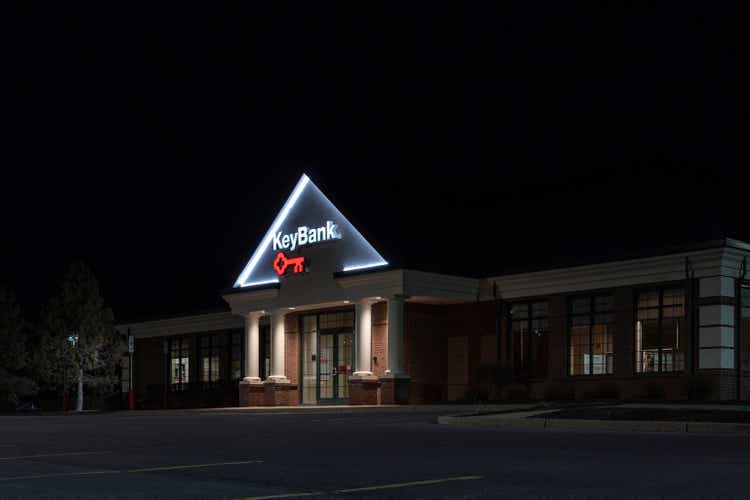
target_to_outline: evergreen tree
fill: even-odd
[[[118,381],[117,375],[119,365],[126,348],[123,337],[116,332],[111,309],[105,307],[100,295],[98,282],[89,268],[80,261],[71,266],[58,295],[52,298],[45,313],[45,330],[41,344],[40,360],[37,364],[40,374],[44,379],[66,391],[74,380],[77,386],[77,412],[84,409],[84,386],[114,389]]]
[[[37,392],[37,386],[31,379],[25,376],[28,365],[28,359],[25,324],[22,318],[20,309],[16,302],[14,294],[4,287],[0,287],[0,407],[15,408],[21,398],[33,395]]]

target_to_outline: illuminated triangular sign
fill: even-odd
[[[338,256],[335,271],[349,271],[387,265],[386,261],[343,215],[311,180],[303,174],[291,194],[234,284],[235,288],[248,287],[278,283],[282,275],[303,272],[305,268],[305,250],[314,246],[325,245]]]

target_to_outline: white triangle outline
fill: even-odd
[[[234,288],[242,288],[272,284],[279,282],[279,278],[258,282],[246,283],[249,277],[263,254],[271,243],[273,236],[284,222],[304,190],[309,183],[316,187],[306,174],[302,174],[300,179],[274,220],[271,226],[252,255],[245,267],[238,277],[234,284]],[[373,248],[380,260],[362,265],[348,267],[344,267],[343,272],[352,271],[388,265],[388,262]],[[341,216],[348,224],[354,227],[322,192],[318,189],[323,197]],[[362,237],[362,238],[372,249],[372,245]]]

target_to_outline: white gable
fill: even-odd
[[[240,288],[272,284],[295,275],[303,275],[309,271],[332,273],[387,265],[386,261],[304,173],[234,284],[234,288]]]

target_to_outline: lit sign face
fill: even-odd
[[[298,247],[319,242],[342,238],[337,225],[333,221],[328,220],[325,225],[315,228],[309,228],[306,226],[300,226],[295,231],[290,234],[285,234],[280,230],[273,236],[273,250],[275,251],[283,249],[293,251]]]
[[[278,283],[283,275],[306,273],[314,270],[308,267],[308,257],[288,255],[303,247],[315,255],[315,274],[364,269],[388,265],[386,261],[306,175],[302,176],[237,279],[234,286],[240,288]]]
[[[292,258],[287,257],[281,250],[276,256],[273,263],[273,267],[279,277],[287,273],[287,271],[291,266],[292,274],[299,274],[305,271],[305,257],[303,256]]]

